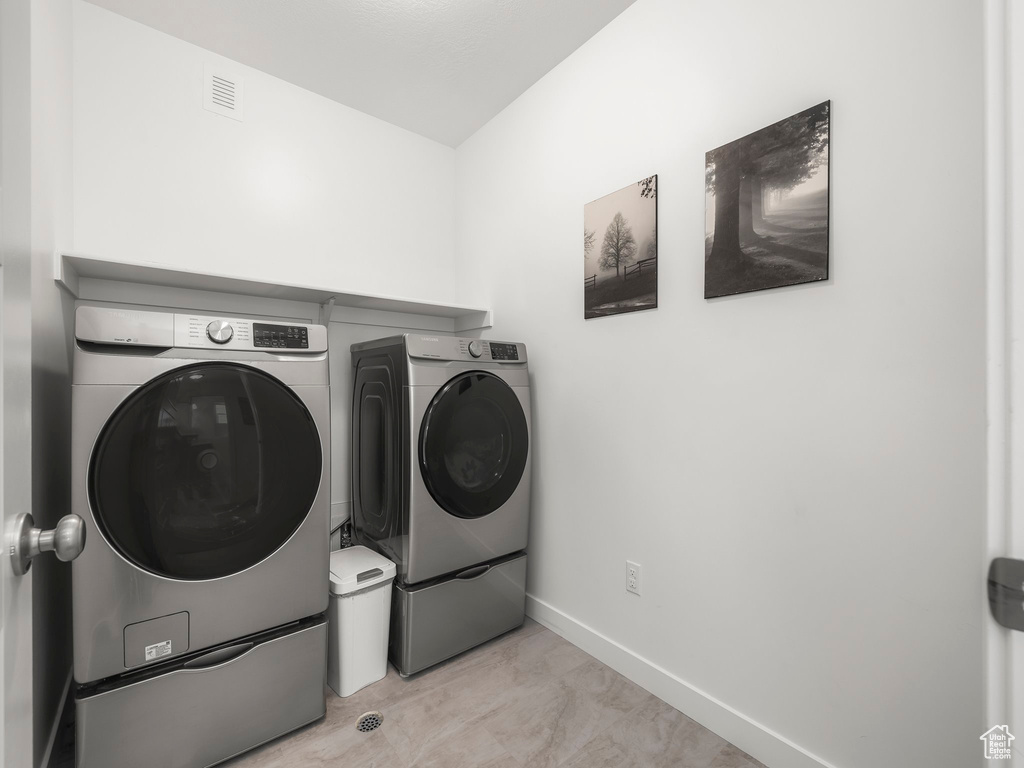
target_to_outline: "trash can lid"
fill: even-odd
[[[394,578],[396,571],[395,563],[363,546],[353,546],[332,552],[330,556],[330,593],[338,595],[344,595],[389,581]]]

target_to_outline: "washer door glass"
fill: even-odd
[[[510,386],[495,375],[484,372],[469,372],[450,380],[433,398],[423,419],[420,434],[420,467],[425,484],[435,501],[449,513],[462,518],[478,518],[488,515],[503,505],[517,488],[527,465],[529,442],[526,416],[517,396]]]
[[[218,363],[181,367],[146,384],[126,399],[107,422],[94,449],[89,472],[90,501],[100,531],[123,556],[145,570],[174,579],[203,580],[231,575],[262,561],[285,543],[305,519],[317,494],[321,478],[322,458],[320,438],[310,412],[291,390],[275,378],[248,366]]]

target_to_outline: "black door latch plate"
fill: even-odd
[[[1003,626],[1013,630],[1024,631],[1024,561],[1008,558],[996,558],[991,563],[988,576],[988,593],[990,609],[995,620]]]

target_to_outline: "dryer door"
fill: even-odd
[[[119,553],[140,568],[171,579],[206,580],[235,574],[267,558],[290,538],[306,517],[318,492],[322,466],[321,440],[312,417],[300,399],[282,382],[256,369],[239,364],[213,363],[177,368],[133,392],[112,415],[97,440],[89,470],[89,499],[99,530]]]
[[[420,468],[425,484],[434,500],[449,513],[461,518],[480,518],[492,513],[504,504],[514,493],[527,466],[529,446],[528,423],[518,397],[509,385],[497,376],[486,372],[475,371],[460,375],[449,381],[433,398],[424,416],[420,432]]]
[[[382,548],[390,557],[397,557],[396,546],[399,539],[399,474],[401,446],[398,436],[397,385],[386,357],[361,359],[356,370],[352,418],[353,434],[351,463],[352,477],[353,524],[359,540]]]

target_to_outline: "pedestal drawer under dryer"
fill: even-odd
[[[526,553],[518,553],[508,557],[470,568],[456,575],[420,585],[395,584],[393,594],[389,658],[403,677],[418,672],[521,625],[525,618]]]

